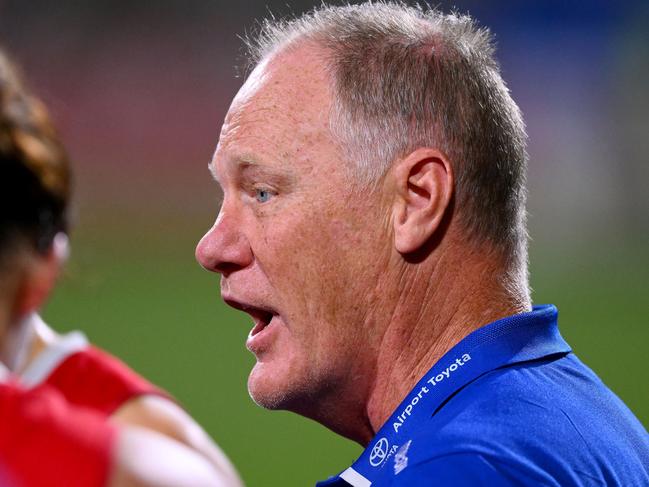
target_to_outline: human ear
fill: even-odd
[[[396,196],[393,209],[393,220],[396,250],[403,254],[407,254],[416,251],[426,243],[439,227],[445,214],[449,211],[454,183],[452,168],[446,156],[439,149],[429,148],[419,148],[396,162],[393,169],[394,181],[396,188]]]
[[[12,310],[12,319],[17,320],[41,308],[49,296],[56,283],[62,266],[67,258],[68,250],[67,236],[61,233],[56,236],[50,249],[44,254],[36,254],[28,256],[26,264],[22,273],[20,282]]]

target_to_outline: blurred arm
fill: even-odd
[[[183,409],[173,402],[162,397],[150,395],[138,397],[127,402],[110,417],[117,425],[137,426],[158,433],[174,440],[197,453],[208,462],[218,476],[221,485],[232,487],[242,487],[243,483],[229,460],[207,434]]]
[[[229,487],[233,485],[204,458],[188,448],[160,434],[143,428],[133,427],[121,427],[119,431],[113,455],[113,467],[106,487]]]

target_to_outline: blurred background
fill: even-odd
[[[242,64],[242,35],[270,13],[280,16],[307,10],[320,1],[243,1],[159,0],[155,2],[112,0],[78,1],[0,0],[0,42],[19,60],[32,87],[48,105],[73,158],[76,178],[75,222],[72,257],[64,279],[44,316],[60,330],[83,328],[91,340],[124,359],[137,370],[173,393],[226,450],[250,486],[307,485],[349,466],[361,448],[292,413],[262,411],[247,397],[246,380],[254,359],[243,346],[251,325],[246,315],[227,309],[220,301],[217,277],[202,270],[193,258],[194,246],[218,212],[219,195],[206,170],[228,104],[242,82],[237,66]],[[469,12],[496,34],[504,76],[525,115],[530,137],[529,201],[531,244],[531,276],[535,303],[552,302],[559,306],[562,332],[580,355],[636,413],[645,426],[649,425],[649,305],[646,296],[649,287],[649,4],[645,1],[608,2],[603,0],[527,2],[485,1],[440,2],[441,8]]]

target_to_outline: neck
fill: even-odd
[[[13,373],[18,373],[25,365],[29,358],[29,351],[33,336],[33,328],[32,315],[30,314],[19,318],[8,324],[4,331],[0,348],[0,359],[5,366]]]
[[[373,384],[366,401],[366,412],[367,422],[372,428],[361,438],[353,438],[365,446],[424,374],[448,351],[470,333],[483,326],[504,317],[531,310],[531,305],[525,288],[517,292],[505,284],[507,276],[493,264],[498,259],[488,259],[482,254],[463,255],[459,259],[440,259],[431,269],[430,273],[421,272],[421,262],[405,270],[403,274],[410,274],[412,285],[403,289],[393,309],[392,316],[383,335],[378,354]]]
[[[47,346],[54,342],[57,338],[56,334],[44,323],[36,313],[31,314],[13,323],[7,325],[0,340],[0,361],[12,372],[16,374],[21,374]]]

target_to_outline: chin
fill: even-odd
[[[287,401],[286,382],[285,371],[278,371],[274,364],[266,362],[261,363],[257,362],[254,366],[248,379],[248,391],[250,396],[257,405],[272,410],[285,409],[284,405]]]
[[[299,405],[304,403],[307,397],[314,397],[313,381],[308,380],[305,368],[296,368],[303,373],[299,375],[290,374],[294,367],[282,367],[278,369],[275,364],[257,362],[253,368],[248,379],[248,392],[253,401],[261,407],[272,410],[288,410],[292,411],[301,410]]]

